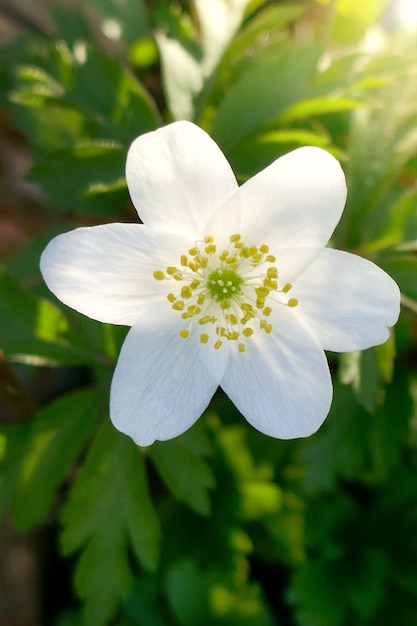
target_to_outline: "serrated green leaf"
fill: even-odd
[[[22,459],[11,513],[14,524],[20,531],[25,531],[43,521],[57,490],[75,461],[82,451],[85,443],[92,430],[97,413],[98,395],[94,389],[72,393],[61,397],[37,413],[28,425],[25,440],[25,449]]]
[[[81,558],[76,568],[76,586],[78,594],[85,599],[85,621],[92,626],[107,624],[121,599],[127,597],[132,582],[128,548],[131,547],[135,556],[146,569],[154,569],[157,563],[160,537],[159,522],[150,500],[142,452],[131,440],[117,432],[109,423],[105,423],[99,430],[90,450],[84,467],[74,484],[62,512],[63,530],[61,536],[61,544],[64,554],[71,554],[82,549]]]
[[[214,476],[205,458],[211,451],[209,442],[203,432],[198,430],[198,426],[179,438],[165,442],[157,442],[151,447],[149,453],[158,471],[175,498],[183,502],[202,515],[208,515],[211,507],[209,492],[215,485]]]

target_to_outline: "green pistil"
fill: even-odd
[[[242,277],[232,270],[227,268],[223,269],[220,268],[213,271],[208,275],[206,286],[210,296],[215,300],[220,302],[242,293],[241,286],[244,282]]]

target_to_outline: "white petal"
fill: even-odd
[[[218,386],[219,378],[209,371],[202,358],[197,334],[185,339],[179,338],[180,319],[161,309],[157,311],[150,309],[130,331],[122,348],[111,385],[110,406],[110,417],[116,428],[128,435],[139,445],[144,446],[150,445],[156,440],[168,440],[185,432],[201,415],[206,408]]]
[[[242,220],[242,233],[246,241],[269,244],[272,253],[276,255],[280,272],[285,272],[285,280],[291,280],[315,258],[328,241],[341,216],[346,198],[346,186],[344,174],[337,160],[327,152],[319,148],[305,147],[296,150],[280,158],[244,184],[240,189]]]
[[[174,123],[137,138],[130,147],[127,158],[126,177],[132,200],[142,221],[146,224],[155,228],[188,233],[195,240],[206,234],[202,231],[212,215],[229,196],[237,190],[237,182],[228,162],[214,141],[200,128],[189,122],[182,121]]]
[[[332,384],[325,354],[316,341],[304,328],[292,314],[291,310],[281,305],[273,320],[273,332],[269,335],[259,331],[247,340],[245,354],[234,351],[229,358],[229,363],[220,385],[250,424],[263,433],[277,438],[286,439],[309,436],[319,428],[329,411],[332,395]]]
[[[325,249],[314,263],[298,278],[294,285],[294,295],[299,299],[299,304],[293,311],[305,321],[316,335],[323,348],[335,351],[349,351],[366,348],[382,343],[388,339],[390,326],[394,325],[398,318],[400,307],[400,293],[397,285],[387,274],[373,263],[358,256],[337,250]]]
[[[153,270],[164,270],[168,264],[178,264],[179,255],[191,244],[177,235],[152,235],[145,226],[137,224],[125,224],[116,223],[86,228],[80,228],[58,236],[49,243],[42,255],[40,264],[42,273],[48,287],[62,302],[88,316],[99,321],[119,324],[132,325],[150,299],[165,299],[169,289],[165,281],[156,281],[153,277]]]

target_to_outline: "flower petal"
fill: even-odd
[[[291,280],[315,258],[328,241],[341,216],[346,198],[346,186],[344,174],[337,160],[327,152],[319,148],[305,147],[296,150],[280,158],[248,181],[240,188],[242,221],[242,233],[247,241],[269,244],[272,253],[276,255],[280,272],[285,271],[285,281]]]
[[[191,335],[187,340],[179,337],[180,321],[169,312],[159,309],[156,314],[155,310],[150,309],[130,331],[122,348],[111,385],[110,406],[110,417],[115,427],[131,437],[138,445],[145,446],[152,444],[156,440],[168,440],[185,432],[201,415],[209,403],[219,384],[219,378],[209,371],[201,357],[201,345],[198,340],[198,335]]]
[[[386,341],[389,336],[389,327],[394,325],[398,318],[400,307],[400,293],[397,285],[384,271],[371,262],[353,254],[331,249],[325,249],[313,264],[302,274],[298,277],[294,287],[294,295],[299,299],[299,304],[294,311],[309,327],[314,332],[324,349],[336,351],[349,351],[368,348]]]
[[[40,263],[43,276],[49,288],[62,302],[88,316],[103,322],[131,325],[136,321],[143,307],[147,305],[150,299],[165,299],[168,289],[165,283],[153,279],[153,270],[163,269],[171,263],[176,265],[182,252],[191,242],[176,235],[152,235],[144,225],[115,223],[106,225],[84,228],[79,228],[54,238],[43,252]]]
[[[143,222],[147,225],[156,228],[189,233],[192,239],[198,239],[202,236],[204,227],[217,209],[238,187],[231,167],[221,151],[211,138],[202,129],[189,122],[177,122],[137,138],[130,147],[127,158],[126,177],[132,200]]]
[[[235,351],[229,356],[229,363],[220,385],[250,424],[263,433],[277,438],[286,439],[309,436],[317,430],[327,415],[330,407],[332,395],[332,384],[325,354],[315,339],[292,314],[294,310],[281,306],[273,321],[273,332],[269,335],[257,332],[246,343],[246,351],[242,354]]]

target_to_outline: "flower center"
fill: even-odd
[[[179,258],[179,267],[169,266],[163,271],[157,270],[153,272],[154,279],[159,281],[172,280],[180,284],[178,289],[168,293],[167,298],[173,310],[178,312],[184,321],[184,326],[180,331],[180,336],[185,339],[193,332],[199,332],[201,344],[211,343],[215,349],[220,349],[224,341],[236,342],[240,352],[245,352],[245,341],[258,330],[270,335],[272,326],[268,319],[275,305],[282,304],[291,307],[296,307],[299,301],[295,298],[287,298],[286,294],[293,288],[289,282],[280,287],[278,283],[278,272],[275,255],[269,254],[269,249],[266,244],[246,246],[238,233],[230,236],[228,248],[219,252],[213,236],[209,235]]]
[[[226,268],[224,269],[220,268],[214,270],[208,275],[207,282],[207,288],[210,295],[214,300],[223,301],[231,297],[242,293],[241,286],[244,280],[241,276],[231,269]]]

